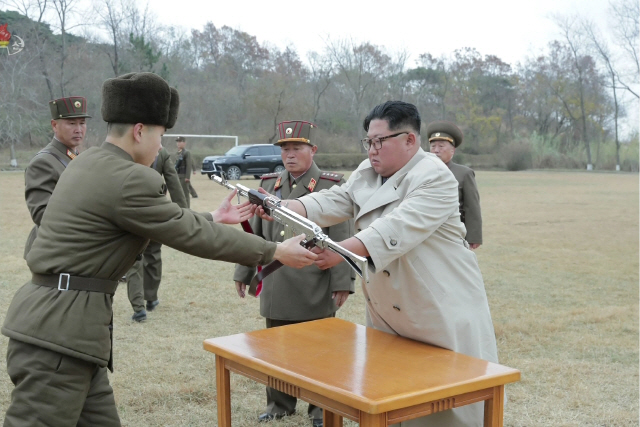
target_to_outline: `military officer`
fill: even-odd
[[[214,212],[198,214],[170,202],[163,194],[161,176],[149,167],[160,149],[162,133],[176,122],[179,103],[178,92],[154,73],[130,73],[107,81],[103,84],[101,113],[108,126],[106,142],[99,147],[90,148],[72,162],[62,175],[50,199],[37,236],[26,258],[33,277],[15,293],[5,317],[2,333],[9,338],[7,354],[7,371],[15,387],[4,421],[4,427],[41,425],[64,426],[121,426],[107,374],[107,368],[112,369],[112,304],[117,282],[133,264],[150,239],[187,253],[205,258],[254,265],[277,259],[289,266],[302,267],[310,264],[317,256],[300,246],[301,238],[294,237],[278,245],[220,223],[236,223],[250,218],[253,208],[247,204],[231,205],[232,192]]]
[[[260,313],[265,319],[267,328],[275,327],[334,316],[337,310],[354,290],[354,277],[350,267],[345,263],[328,270],[320,270],[314,265],[303,269],[281,268],[265,278],[260,299]],[[281,173],[262,175],[261,187],[283,199],[296,199],[304,195],[330,188],[335,185],[344,183],[343,174],[320,171],[313,159],[318,148],[316,136],[317,126],[307,121],[285,121],[278,125],[279,138],[275,144],[281,146],[281,157],[286,170]],[[267,410],[259,416],[259,421],[267,421],[294,413],[298,399],[294,397],[267,386]],[[250,222],[253,232],[268,241],[282,242],[285,228],[279,223],[264,220],[256,216]],[[237,265],[234,278],[239,297],[244,297],[246,286],[251,282],[256,268]],[[334,241],[345,240],[353,235],[353,220],[348,220],[322,230]],[[321,427],[323,423],[322,409],[309,403],[308,412],[314,427]]]
[[[375,107],[362,123],[367,135],[362,142],[368,153],[368,159],[362,162],[343,185],[306,195],[297,200],[286,201],[288,208],[307,217],[323,228],[354,217],[356,233],[353,237],[336,243],[355,253],[369,258],[371,271],[369,283],[362,284],[366,305],[367,326],[497,363],[497,349],[494,330],[482,276],[475,255],[464,238],[466,229],[460,220],[456,179],[446,165],[433,154],[422,151],[420,137],[421,119],[415,105],[400,101],[389,101]],[[483,404],[479,403],[400,423],[404,426],[479,427],[483,425]],[[342,262],[342,258],[330,251],[322,251],[316,263],[321,269],[330,268]]]
[[[137,259],[133,266],[126,274],[129,300],[134,311],[132,320],[139,322],[146,320],[148,311],[152,311],[160,304],[157,294],[162,274],[161,243],[150,241],[142,256]],[[186,200],[175,169],[168,152],[163,146],[159,151],[151,167],[155,169],[164,179],[164,192],[168,191],[172,201],[182,208],[186,208]],[[144,303],[146,299],[146,311]]]
[[[180,135],[176,140],[178,151],[176,155],[176,161],[175,168],[178,174],[179,180],[186,198],[187,203],[187,207],[190,207],[190,195],[189,186],[192,170],[193,163],[192,162],[191,153],[186,148],[186,139]]]
[[[478,190],[475,179],[475,173],[471,168],[457,164],[451,161],[457,147],[463,143],[463,133],[454,123],[446,121],[434,121],[429,124],[426,129],[430,145],[430,151],[438,156],[449,168],[458,182],[459,208],[462,222],[466,225],[466,237],[471,249],[477,249],[482,243],[482,220]]]
[[[26,243],[24,253],[25,258],[37,234],[37,230],[50,197],[62,173],[70,162],[78,155],[78,148],[84,141],[86,130],[86,119],[91,117],[87,112],[86,98],[78,96],[71,96],[50,101],[49,105],[52,118],[51,124],[54,135],[52,141],[32,158],[25,171],[25,199],[34,224]]]

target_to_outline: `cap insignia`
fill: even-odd
[[[439,137],[440,135],[439,131],[437,134],[436,132],[434,136]]]
[[[80,108],[82,105],[80,101],[75,101],[74,105],[76,108]]]
[[[293,131],[292,128],[291,129],[290,127],[286,129],[285,132],[287,135],[291,135]]]

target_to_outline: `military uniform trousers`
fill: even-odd
[[[267,400],[267,405],[266,412],[273,415],[282,414],[294,414],[297,402],[297,398],[267,386],[266,390]],[[301,323],[305,321],[290,321],[266,318],[266,327],[269,328]],[[323,418],[323,409],[309,403],[307,412],[310,418],[319,419]],[[335,313],[334,313],[327,317],[335,317]],[[309,319],[308,321],[317,319]]]
[[[162,269],[161,250],[162,244],[154,241],[150,241],[142,256],[141,260],[136,261],[127,274],[128,297],[134,311],[137,312],[145,308],[144,301],[154,301],[158,300],[158,291],[162,275]]]
[[[120,427],[121,423],[117,412],[112,388],[109,383],[106,367],[100,367],[96,364],[12,339],[9,339],[7,354],[7,371],[15,387],[12,392],[11,403],[6,413],[3,427],[38,427],[42,426],[71,427]]]
[[[190,207],[190,198],[189,183],[185,181],[187,180],[185,179],[190,179],[190,176],[181,174],[178,174],[178,176],[181,186],[183,192],[186,200],[187,206],[189,209]]]

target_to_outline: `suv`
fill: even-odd
[[[285,169],[281,157],[281,150],[279,146],[268,144],[254,144],[252,145],[241,145],[233,147],[222,156],[208,156],[204,158],[202,165],[201,174],[207,174],[210,179],[212,175],[221,176],[222,172],[228,180],[238,180],[243,175],[253,175],[257,180],[263,173],[277,172],[281,172]]]

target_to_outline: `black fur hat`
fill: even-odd
[[[179,99],[177,90],[170,88],[167,82],[157,75],[149,72],[141,72],[137,73],[130,73],[104,81],[102,91],[102,103],[101,112],[103,120],[109,123],[139,123],[163,126],[169,128],[173,126],[177,118]]]

